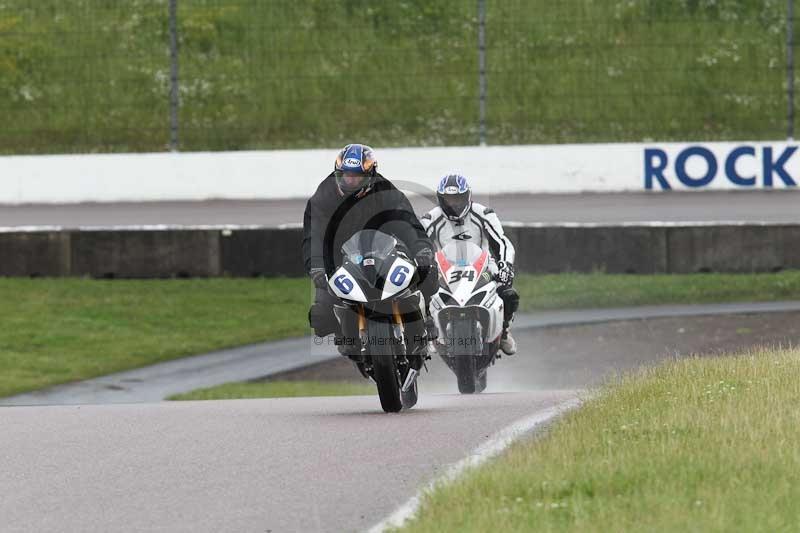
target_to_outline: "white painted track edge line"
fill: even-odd
[[[469,470],[479,466],[503,452],[513,443],[520,438],[568,411],[578,407],[582,402],[580,398],[573,398],[538,411],[532,415],[519,420],[493,434],[488,440],[471,451],[468,456],[449,467],[443,475],[435,479],[424,487],[382,521],[368,529],[368,533],[381,533],[392,528],[400,528],[417,514],[425,494],[452,482]]]

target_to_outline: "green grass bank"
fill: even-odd
[[[475,0],[405,0],[397,3],[360,0],[179,0],[178,9],[181,149],[186,151],[279,148],[334,147],[355,140],[381,146],[472,145],[478,143],[478,14]],[[783,139],[786,131],[786,2],[755,0],[638,0],[506,0],[486,3],[487,136],[489,144],[636,141],[745,140]],[[168,148],[170,75],[168,3],[162,0],[111,1],[9,0],[0,3],[0,153],[164,151]]]
[[[124,280],[42,279],[0,279],[0,396],[97,376],[221,348],[308,334],[307,311],[314,294],[307,279]],[[736,275],[717,274],[637,276],[633,275],[575,274],[539,276],[521,275],[516,279],[524,311],[656,304],[786,300],[800,299],[800,272],[790,271],[774,274]]]
[[[365,380],[361,383],[342,381],[307,381],[301,380],[233,383],[192,391],[167,398],[171,400],[215,400],[265,398],[334,396],[375,395],[375,387],[373,383]]]
[[[618,532],[651,531],[672,532],[795,531],[800,520],[800,508],[795,504],[800,496],[800,380],[800,350],[768,350],[729,357],[682,359],[649,369],[608,386],[578,410],[565,416],[540,438],[517,444],[500,458],[427,495],[417,518],[402,531],[425,532],[455,531]]]

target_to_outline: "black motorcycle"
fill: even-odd
[[[394,237],[376,230],[362,230],[351,237],[342,247],[343,261],[329,278],[329,290],[342,301],[333,308],[342,332],[340,342],[353,343],[352,358],[363,375],[375,381],[383,411],[394,412],[413,407],[418,399],[417,379],[427,350],[422,310],[424,303],[423,296],[417,288],[418,278],[416,265]]]

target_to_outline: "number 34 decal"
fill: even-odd
[[[459,270],[453,271],[450,278],[449,283],[458,283],[460,280],[465,279],[469,280],[470,282],[474,281],[475,277],[475,271],[471,269],[467,270]]]

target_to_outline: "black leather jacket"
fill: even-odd
[[[334,267],[342,263],[341,246],[353,235],[360,230],[373,229],[392,235],[405,246],[412,258],[423,248],[433,249],[433,245],[404,193],[399,190],[388,180],[379,174],[375,179],[372,188],[362,197],[340,195],[334,176],[330,174],[319,186],[307,203],[304,216],[303,254],[305,269],[307,273],[313,268],[324,268],[330,276]]]

